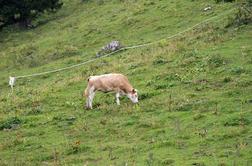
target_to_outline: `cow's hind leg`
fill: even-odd
[[[86,97],[86,106],[85,104],[84,108],[89,109],[89,86],[87,86],[87,87],[83,93],[84,94],[82,95]]]
[[[92,102],[95,94],[94,87],[87,87],[85,91],[86,101],[86,108],[88,109],[92,109]]]
[[[84,108],[89,109],[90,109],[90,87],[89,84],[83,93],[83,96],[87,97],[86,98],[86,107]]]
[[[92,109],[92,103],[95,95],[95,91],[93,86],[91,89],[90,87],[88,100],[89,104],[89,108]]]
[[[87,109],[91,108],[88,106],[90,105],[89,102],[89,96],[87,96],[86,99],[86,109]]]

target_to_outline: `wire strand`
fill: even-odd
[[[25,75],[13,77],[17,79],[19,78],[23,78],[39,76],[47,74],[54,73],[70,69],[84,65],[95,61],[99,59],[104,58],[121,51],[131,49],[143,47],[155,44],[160,42],[161,41],[171,39],[183,34],[189,31],[202,24],[209,22],[209,21],[221,16],[225,15],[228,13],[233,11],[235,9],[231,9],[226,12],[223,13],[212,17],[207,19],[188,28],[182,31],[170,36],[166,38],[160,39],[159,40],[147,43],[136,45],[124,47],[112,52],[102,56],[98,58],[91,59],[81,63],[66,67],[52,70],[44,72],[37,73]]]

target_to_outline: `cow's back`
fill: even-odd
[[[123,91],[127,91],[131,86],[126,76],[119,74],[114,73],[112,74],[107,74],[96,76],[92,76],[90,77],[89,82],[91,85],[92,86],[94,86],[96,90],[107,91],[118,91],[122,90]]]

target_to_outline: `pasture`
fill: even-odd
[[[97,51],[104,45],[113,40],[118,40],[126,46],[144,43],[162,39],[177,33],[206,19],[236,7],[237,3],[217,3],[213,1],[163,0],[158,1],[150,0],[93,1],[83,2],[79,0],[64,0],[64,6],[56,13],[43,15],[34,21],[35,29],[26,30],[11,26],[3,29],[0,34],[0,165],[148,165],[180,165],[213,166],[250,166],[252,162],[252,24],[237,26],[231,24],[234,18],[235,12],[202,25],[178,37],[145,47],[123,51],[77,68],[56,73],[35,77],[18,79],[12,95],[8,86],[8,77],[35,73],[76,64],[94,58]],[[133,105],[126,97],[121,100],[121,105],[117,106],[113,94],[97,93],[93,105],[93,110],[88,111],[82,108],[85,103],[82,93],[87,84],[87,76],[114,72],[126,74],[130,81],[139,92],[139,104]],[[208,6],[212,6],[212,10],[205,12],[201,10]]]

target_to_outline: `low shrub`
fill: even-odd
[[[219,67],[226,64],[225,60],[222,56],[221,58],[221,55],[215,54],[217,55],[212,55],[212,56],[208,58],[207,62],[210,67]]]
[[[252,23],[252,0],[245,0],[244,2],[237,5],[237,13],[236,11],[235,16],[230,18],[227,27],[234,26],[239,26],[243,25],[250,24]]]
[[[167,60],[166,60],[161,57],[158,58],[153,61],[153,65],[162,65],[167,63]]]
[[[225,2],[234,2],[236,0],[215,0],[216,3]]]
[[[21,124],[22,121],[18,118],[16,117],[12,117],[4,121],[0,122],[0,130],[9,129],[13,129],[17,127],[17,126]]]
[[[251,122],[248,118],[244,117],[233,117],[228,119],[224,122],[224,126],[238,126],[242,124],[245,125],[249,125]]]

